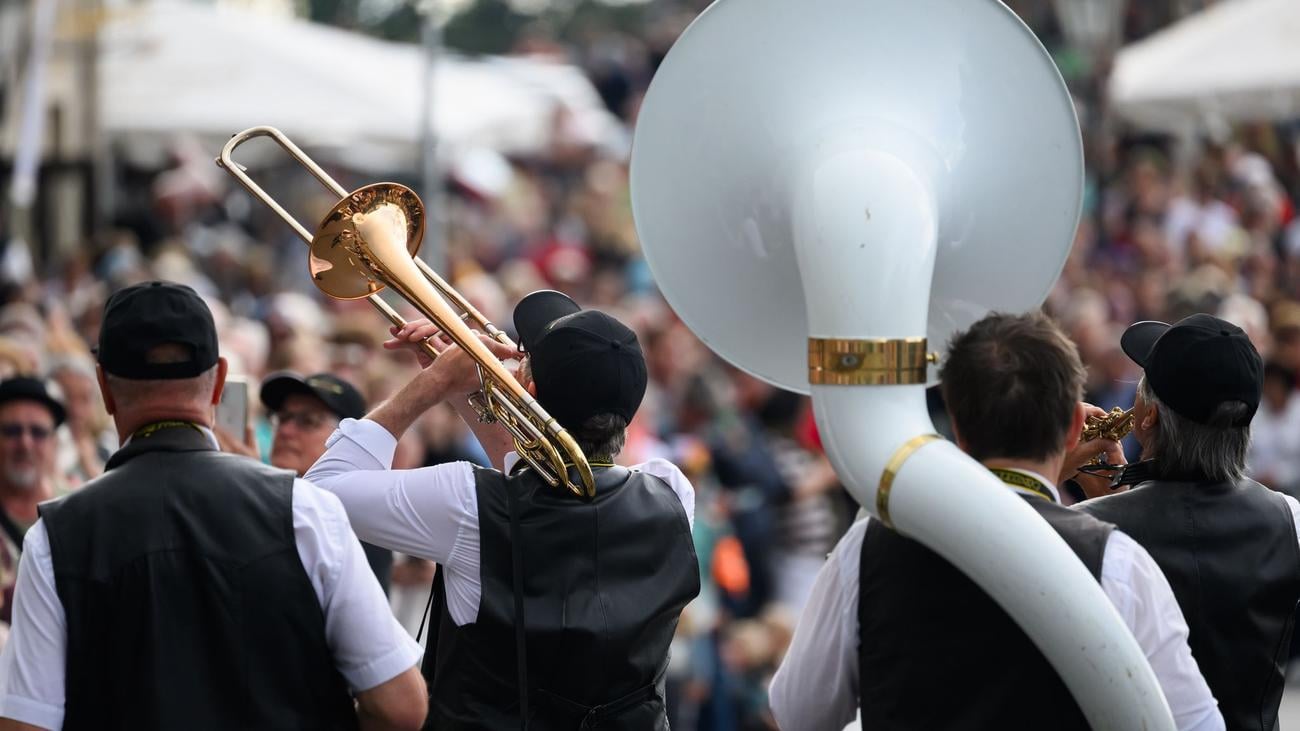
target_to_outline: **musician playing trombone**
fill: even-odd
[[[596,495],[589,500],[548,484],[515,456],[505,431],[479,423],[465,404],[466,395],[481,387],[474,359],[453,346],[431,363],[417,346],[436,333],[436,326],[422,320],[394,329],[388,348],[413,347],[426,367],[398,393],[361,420],[344,420],[307,476],[340,497],[361,540],[438,562],[429,639],[423,669],[430,690],[429,727],[441,729],[518,729],[524,717],[544,728],[665,729],[664,680],[669,646],[681,610],[699,591],[698,566],[691,537],[695,493],[680,470],[658,459],[629,469],[614,465],[647,384],[646,365],[635,334],[612,317],[595,310],[582,310],[562,293],[545,291],[525,296],[513,313],[523,355],[518,380],[577,441],[595,472]],[[396,442],[422,413],[445,401],[453,404],[474,430],[497,469],[482,469],[461,462],[411,470],[389,470]],[[510,346],[483,338],[500,359],[522,357]]]
[[[771,685],[772,711],[782,729],[842,729],[860,708],[864,728],[1018,728],[1088,729],[1084,715],[1057,674],[1020,628],[986,594],[939,555],[877,521],[865,518],[850,529],[821,570],[788,652]],[[1076,449],[1085,420],[1085,407],[1080,401],[1085,374],[1074,344],[1041,313],[1021,316],[993,314],[953,337],[941,374],[943,393],[958,445],[993,472],[1048,522],[1092,573],[1145,652],[1165,694],[1179,729],[1223,729],[1223,718],[1189,648],[1187,625],[1165,578],[1147,552],[1113,526],[1062,506],[1055,478],[1076,471],[1066,458],[1087,460],[1093,455]]]

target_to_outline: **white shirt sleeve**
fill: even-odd
[[[51,554],[43,520],[38,520],[25,536],[14,595],[10,637],[0,656],[0,716],[43,728],[58,729],[62,727],[64,715],[66,634],[65,613],[55,587]]]
[[[1224,729],[1225,724],[1215,699],[1201,673],[1188,645],[1188,627],[1168,581],[1147,551],[1125,534],[1117,530],[1111,533],[1104,551],[1101,575],[1101,586],[1145,653],[1171,708],[1177,728],[1183,731],[1214,731]]]
[[[646,462],[632,468],[654,476],[666,482],[681,502],[692,530],[694,525],[695,501],[694,489],[690,482],[676,465],[659,457]]]
[[[855,719],[858,708],[858,585],[862,544],[869,519],[856,522],[841,540],[817,575],[812,592],[798,623],[789,649],[773,679],[769,691],[771,709],[779,727],[786,730],[839,731]]]
[[[381,424],[368,420],[345,419],[327,442],[327,450],[306,474],[305,479],[338,497],[346,511],[353,530],[361,540],[410,555],[434,561],[445,571],[448,611],[459,626],[475,621],[481,594],[477,495],[472,466],[466,461],[408,470],[390,470],[397,441]]]
[[[364,551],[349,525],[346,514],[338,498],[303,480],[295,480],[293,494],[293,518],[296,543],[302,563],[324,612],[326,641],[338,670],[354,691],[368,690],[393,678],[417,664],[424,651],[392,614],[388,600],[368,564]]]

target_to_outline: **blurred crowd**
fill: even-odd
[[[858,512],[823,455],[807,399],[772,388],[719,360],[682,324],[658,294],[639,249],[631,212],[625,154],[567,143],[560,114],[554,148],[536,159],[512,159],[486,153],[454,160],[439,213],[445,225],[439,267],[449,281],[492,321],[510,332],[512,306],[529,291],[550,287],[617,316],[638,332],[652,380],[620,461],[629,465],[659,456],[677,463],[697,488],[695,539],[705,587],[683,616],[670,668],[670,712],[675,729],[769,729],[765,693],[820,564]],[[224,180],[206,151],[181,142],[171,169],[129,173],[120,216],[75,254],[28,271],[11,266],[0,299],[0,378],[37,374],[66,409],[66,424],[46,440],[0,433],[0,511],[21,528],[35,521],[35,500],[60,495],[99,473],[118,442],[99,398],[91,350],[106,294],[129,283],[156,278],[188,283],[204,296],[215,314],[229,371],[251,381],[254,439],[267,457],[273,425],[256,400],[257,385],[269,372],[332,373],[355,384],[373,406],[410,378],[417,366],[409,353],[382,350],[387,324],[365,304],[322,297],[310,284],[303,245],[285,225]],[[1300,497],[1300,230],[1296,130],[1262,125],[1182,147],[1170,140],[1085,129],[1089,168],[1085,214],[1064,272],[1045,306],[1077,343],[1089,372],[1088,400],[1104,408],[1131,406],[1138,373],[1118,349],[1124,326],[1144,318],[1171,322],[1193,312],[1212,312],[1245,328],[1268,363],[1265,400],[1254,422],[1250,466],[1255,479]],[[526,34],[519,51],[562,54],[583,64],[610,108],[631,128],[653,67],[687,19],[670,17],[641,35],[595,34],[578,48],[556,46],[541,33]],[[431,411],[403,442],[396,467],[485,458],[452,411]],[[295,167],[257,171],[273,194],[306,221],[318,220],[333,202]],[[390,590],[395,610],[414,633],[429,591],[430,567],[398,557]],[[18,545],[5,535],[0,577],[11,588]],[[345,169],[332,171],[346,187],[369,182]]]

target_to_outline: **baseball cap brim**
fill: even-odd
[[[1171,325],[1156,321],[1143,321],[1134,324],[1127,328],[1121,337],[1120,344],[1124,353],[1139,366],[1145,368],[1156,343],[1162,335],[1170,329]]]
[[[270,376],[263,383],[260,390],[260,400],[267,409],[274,411],[280,409],[286,399],[291,395],[307,395],[319,398],[315,391],[306,382],[302,377],[295,374],[282,373]]]
[[[525,349],[538,341],[548,325],[560,318],[582,310],[571,298],[561,292],[550,290],[541,290],[530,294],[523,298],[514,309],[513,318],[520,346]]]
[[[278,411],[290,395],[304,395],[311,396],[322,402],[326,408],[340,418],[362,418],[366,413],[365,397],[349,383],[330,374],[316,374],[303,377],[289,370],[270,374],[263,383],[258,397],[269,411]]]

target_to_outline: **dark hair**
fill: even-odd
[[[978,460],[998,458],[1045,459],[1060,451],[1082,391],[1086,375],[1074,343],[1044,314],[1037,312],[1023,315],[990,314],[951,339],[947,356],[940,370],[943,397],[955,428],[966,444],[969,455]]]

